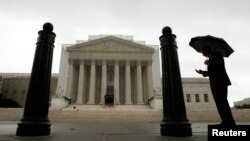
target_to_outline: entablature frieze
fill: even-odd
[[[111,54],[105,53],[100,53],[102,52],[96,53],[76,53],[78,52],[69,54],[69,59],[80,60],[88,60],[86,59],[95,60],[101,59],[106,60],[152,60],[152,55],[148,53],[117,53],[109,53]]]
[[[101,65],[100,66],[104,63],[105,60],[106,65],[112,65],[114,66],[116,62],[119,66],[125,66],[127,62],[128,64],[129,62],[130,66],[137,66],[139,64],[142,66],[146,66],[151,65],[152,60],[112,60],[94,59],[95,60],[87,59],[80,59],[82,60],[76,59],[69,59],[69,63],[71,63],[75,65],[80,65],[81,63],[85,65],[91,65],[92,61],[93,62],[97,65]]]

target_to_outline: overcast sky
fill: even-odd
[[[200,68],[205,69],[203,62],[205,58],[193,50],[188,44],[191,38],[195,36],[206,35],[210,34],[215,36],[224,38],[235,51],[229,58],[225,58],[226,68],[233,85],[229,87],[229,92],[228,96],[231,106],[234,101],[242,100],[243,98],[250,97],[250,54],[250,7],[250,0],[41,0],[0,0],[0,72],[31,72],[31,69],[36,45],[36,40],[38,36],[37,32],[42,29],[42,25],[46,22],[51,22],[54,26],[54,31],[57,35],[55,45],[52,72],[59,73],[59,68],[61,48],[61,44],[73,43],[77,40],[88,40],[88,35],[105,34],[112,34],[133,35],[135,40],[145,40],[147,44],[159,45],[159,36],[161,36],[161,31],[164,26],[170,26],[177,37],[179,59],[182,77],[201,77],[193,71]]]

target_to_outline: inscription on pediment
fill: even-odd
[[[113,51],[139,51],[144,49],[135,46],[131,46],[124,44],[113,42],[102,42],[104,43],[100,43],[91,45],[84,46],[80,46],[74,49],[87,50],[88,50],[95,51],[93,50],[100,51],[98,50]]]

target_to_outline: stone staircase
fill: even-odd
[[[0,121],[16,121],[21,119],[19,118],[21,118],[23,114],[23,110],[25,109],[21,108],[0,108]]]
[[[132,106],[124,107],[103,107],[99,110],[98,107],[93,107],[91,108],[87,106],[83,107],[76,106],[75,110],[73,106],[60,110],[49,110],[49,119],[54,122],[65,122],[63,121],[72,122],[127,122],[136,123],[140,122],[155,123],[159,123],[162,119],[162,110],[153,110],[148,107],[136,107]],[[216,122],[220,121],[220,119],[217,110],[212,110],[208,111],[187,111],[188,119],[192,122]],[[23,114],[23,108],[0,108],[0,121],[19,121]],[[235,120],[239,122],[250,122],[250,109],[243,109],[241,110],[232,110]]]
[[[109,107],[101,105],[72,105],[62,110],[56,110],[50,111],[50,116],[52,120],[60,121],[62,120],[67,121],[71,121],[94,122],[160,122],[162,115],[162,114],[161,110],[153,110],[146,105],[117,105],[113,107]]]

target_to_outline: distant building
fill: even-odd
[[[246,105],[250,105],[250,98],[245,98],[245,99],[238,101],[234,102],[234,107]]]
[[[185,103],[187,109],[190,110],[212,110],[216,109],[216,107],[212,94],[210,87],[209,79],[203,78],[182,78],[183,88]]]
[[[23,107],[25,103],[27,93],[29,84],[30,74],[28,73],[0,73],[0,91],[3,97],[7,99],[11,99],[15,101],[21,106]],[[56,94],[55,93],[57,85],[58,78],[57,74],[53,74],[52,76],[51,83],[50,92],[52,96]]]

